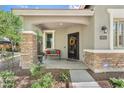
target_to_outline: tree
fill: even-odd
[[[22,26],[22,22],[19,16],[15,16],[13,13],[9,12],[0,11],[0,37],[5,37],[10,39],[14,44],[19,43],[21,39],[20,30]]]
[[[14,45],[18,44],[19,43],[21,39],[21,36],[20,31],[22,30],[20,30],[22,26],[22,23],[20,17],[13,14],[14,13],[8,12],[0,11],[0,38],[7,38],[11,41],[12,51],[12,56],[13,57],[14,57]],[[12,58],[12,62],[13,64],[13,59],[14,58]]]

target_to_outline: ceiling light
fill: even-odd
[[[59,23],[60,26],[64,25],[62,24],[64,23]]]

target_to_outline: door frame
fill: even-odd
[[[67,55],[68,59],[76,60],[80,60],[80,51],[79,53],[80,47],[80,42],[79,44],[80,38],[80,33],[78,32],[74,32],[72,33],[68,33],[67,36],[67,43],[68,49],[67,47],[68,51],[67,49]],[[73,58],[69,58],[69,35],[72,34],[77,34],[78,36],[78,48],[77,46],[78,50],[77,48],[78,52],[78,56],[77,54],[78,57],[74,59]]]
[[[55,30],[43,30],[43,52],[46,48],[46,34],[48,33],[52,33],[53,37],[53,39],[52,44],[53,42],[51,49],[54,49],[55,47]]]

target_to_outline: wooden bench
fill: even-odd
[[[58,56],[60,60],[61,58],[61,51],[58,49],[49,49],[45,50],[45,56],[47,60],[47,56]]]

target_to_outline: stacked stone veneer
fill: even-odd
[[[33,62],[37,62],[37,45],[36,34],[32,31],[25,31],[21,33],[23,34],[22,35],[21,50],[21,59],[20,66],[24,69],[28,69],[31,65]]]
[[[84,62],[89,68],[90,69],[95,72],[97,73],[102,72],[109,72],[122,71],[123,73],[124,69],[124,53],[101,53],[89,52],[85,52],[84,57]]]

